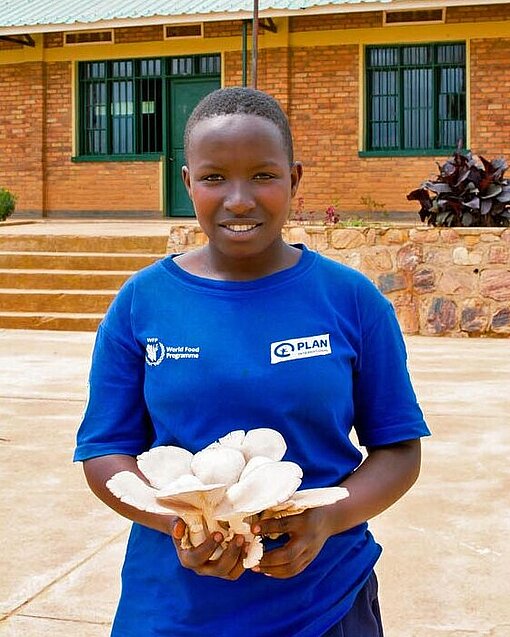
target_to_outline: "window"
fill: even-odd
[[[466,92],[465,43],[444,43],[395,46],[367,47],[366,52],[367,121],[366,150],[374,152],[417,152],[450,151],[457,146],[459,139],[465,142],[466,126]]]
[[[220,74],[220,55],[198,55],[172,58],[135,59],[79,63],[80,136],[79,141],[80,157],[109,157],[152,156],[163,153],[163,105],[165,101],[166,80],[175,77],[188,77]]]
[[[64,41],[65,45],[70,45],[106,43],[113,43],[114,39],[113,34],[113,30],[97,30],[99,31],[71,32],[64,33]]]
[[[195,23],[193,24],[169,25],[164,26],[164,39],[203,37],[203,23]]]

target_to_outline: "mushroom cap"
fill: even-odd
[[[180,476],[191,472],[191,463],[193,456],[190,452],[182,448],[174,446],[160,446],[152,448],[148,451],[141,454],[137,457],[137,463],[140,470],[148,480],[153,487],[162,488],[171,483]]]
[[[278,505],[288,500],[301,484],[302,474],[300,466],[292,462],[273,461],[261,465],[255,468],[246,475],[244,479],[229,487],[223,499],[216,508],[213,515],[216,519],[227,520],[231,517],[242,514],[246,517]]]
[[[326,487],[322,488],[314,488],[295,492],[290,499],[292,506],[291,508],[298,508],[304,510],[309,508],[313,508],[321,506],[327,506],[335,503],[340,500],[347,498],[349,495],[349,491],[343,487]]]
[[[268,428],[257,428],[247,432],[241,445],[241,449],[247,461],[256,456],[265,456],[277,461],[282,459],[287,449],[287,446],[283,437],[278,431]]]
[[[239,480],[243,480],[246,476],[250,472],[262,465],[273,461],[272,459],[265,456],[254,456],[247,462],[240,476],[239,475]]]
[[[173,507],[184,506],[202,511],[206,508],[213,506],[222,499],[227,488],[226,485],[217,483],[213,484],[203,484],[197,476],[190,474],[186,474],[181,476],[165,487],[157,492],[157,501]]]
[[[207,448],[215,448],[219,446],[222,446],[240,450],[243,441],[245,437],[245,430],[235,430],[230,432],[216,441],[210,444]]]
[[[300,513],[307,509],[330,505],[349,496],[348,490],[343,487],[327,487],[325,488],[315,488],[301,491],[297,491],[285,502],[279,505],[267,509],[264,513],[263,517],[268,518],[275,514],[275,517],[284,517],[287,515],[291,515]]]
[[[158,503],[157,498],[158,491],[144,482],[141,478],[131,471],[122,471],[113,475],[106,483],[106,487],[118,498],[123,502],[140,510],[167,515],[180,515],[180,512],[170,507]]]
[[[204,484],[215,483],[221,483],[229,486],[237,482],[246,464],[243,454],[238,449],[220,446],[215,447],[208,447],[196,453],[191,462],[191,470]]]

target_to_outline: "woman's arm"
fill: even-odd
[[[302,571],[317,555],[328,538],[333,535],[347,530],[381,513],[402,497],[414,483],[419,475],[421,459],[421,442],[417,439],[394,444],[369,450],[367,458],[341,485],[349,490],[349,497],[329,506],[308,510],[301,514],[277,519],[269,519],[255,523],[252,527],[253,533],[265,535],[276,533],[287,533],[291,539],[282,547],[266,553],[262,559],[258,570],[268,575],[283,578],[291,577]]]
[[[90,459],[83,462],[84,472],[89,486],[95,495],[116,512],[132,521],[169,535],[171,535],[173,527],[177,519],[175,516],[169,516],[142,511],[123,502],[111,493],[105,483],[115,474],[122,471],[129,471],[134,473],[147,483],[146,479],[139,470],[135,458],[131,456],[118,454],[113,454]]]

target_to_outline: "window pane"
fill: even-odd
[[[431,69],[411,69],[403,72],[403,85],[404,149],[425,149],[433,147],[433,90],[432,83],[433,73]]]
[[[398,76],[396,71],[374,71],[372,75],[371,125],[372,145],[372,149],[398,148],[399,143],[398,132],[398,107],[397,80]]]
[[[112,102],[111,106],[112,124],[112,154],[119,154],[134,153],[134,121],[133,98],[133,83],[130,81],[120,81],[112,83]]]
[[[150,59],[148,60],[141,60],[140,65],[140,71],[142,76],[161,76],[161,59]]]
[[[430,50],[430,46],[415,46],[413,47],[404,47],[402,50],[402,63],[405,65],[425,65],[429,63]]]
[[[370,67],[379,67],[383,66],[386,67],[391,65],[394,66],[398,64],[398,48],[388,48],[384,47],[382,48],[376,48],[368,50],[367,62]]]
[[[85,154],[104,154],[107,152],[106,141],[107,140],[106,131],[107,124],[106,117],[106,109],[107,105],[106,98],[106,83],[101,83],[96,82],[88,84],[85,99],[85,106],[84,110],[85,120],[85,129],[86,133],[85,138]]]
[[[199,70],[200,74],[220,74],[220,56],[214,55],[216,56],[201,56],[199,59]]]
[[[186,57],[184,58],[173,58],[171,61],[171,75],[189,75],[193,74],[193,57]]]
[[[141,79],[139,86],[139,91],[141,102],[140,116],[141,122],[141,129],[140,152],[145,153],[162,152],[162,80],[158,79]]]

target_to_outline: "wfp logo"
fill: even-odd
[[[145,360],[148,365],[153,366],[157,366],[162,362],[165,357],[166,353],[166,348],[164,344],[160,342],[158,338],[150,337],[147,340]]]
[[[288,361],[331,354],[330,337],[329,333],[315,336],[304,337],[271,343],[271,364],[275,364]]]

